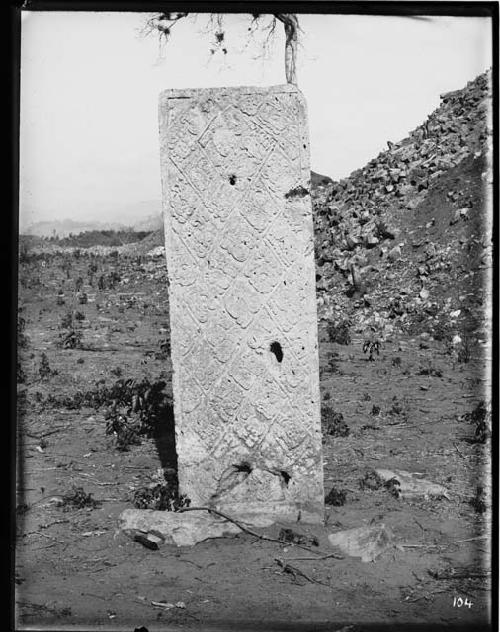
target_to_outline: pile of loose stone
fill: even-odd
[[[408,244],[406,225],[409,214],[426,198],[429,187],[448,171],[468,157],[482,155],[491,139],[491,122],[487,119],[491,108],[491,72],[487,71],[468,84],[464,89],[441,95],[441,105],[405,139],[395,143],[388,141],[388,148],[362,168],[341,181],[315,187],[313,194],[315,225],[318,306],[320,318],[331,319],[354,311],[353,320],[365,326],[373,315],[373,305],[381,307],[377,296],[349,291],[349,286],[355,285],[353,270],[358,277],[377,278],[379,284],[391,279],[395,262],[400,261]],[[457,210],[454,217],[450,217],[450,225],[459,221],[465,213]],[[441,250],[437,244],[437,256],[449,259],[446,249]],[[374,315],[387,318],[388,312]]]

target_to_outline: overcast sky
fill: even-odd
[[[161,57],[156,36],[143,37],[139,34],[148,13],[24,12],[22,23],[21,77],[21,224],[47,219],[83,219],[118,220],[136,210],[151,208],[161,199],[157,120],[158,93],[166,88],[250,85],[262,86],[285,83],[283,55],[284,41],[281,24],[267,57],[259,56],[259,40],[247,46],[249,15],[226,16],[225,29],[228,54],[210,55],[211,35],[202,32],[208,20],[202,14],[195,22],[189,18],[178,22]],[[491,27],[489,19],[444,17],[421,20],[396,17],[322,15],[301,15],[300,22],[303,30],[298,62],[298,83],[308,103],[312,169],[336,179],[345,177],[385,149],[387,140],[397,141],[422,122],[439,104],[439,94],[460,88],[491,66]]]

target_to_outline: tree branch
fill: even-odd
[[[297,78],[296,61],[297,57],[299,22],[296,14],[278,13],[272,15],[272,20],[266,28],[268,32],[263,46],[267,47],[276,27],[277,19],[284,25],[285,35],[285,73],[287,83],[297,85]],[[168,42],[172,29],[178,21],[190,14],[186,13],[157,13],[147,20],[142,32],[145,36],[158,31],[161,46],[162,41]],[[209,29],[214,31],[214,44],[211,50],[212,55],[218,47],[225,55],[227,51],[224,43],[225,35],[223,29],[223,22],[224,14],[210,14],[209,21]],[[249,30],[252,34],[256,30],[259,20],[262,16],[258,14],[252,14],[252,19]]]
[[[296,14],[274,14],[276,18],[284,24],[286,38],[285,49],[285,71],[287,83],[297,85],[296,59],[297,55],[298,31],[299,26],[298,19]]]

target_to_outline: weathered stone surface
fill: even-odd
[[[393,547],[393,535],[390,529],[386,528],[384,524],[360,527],[334,533],[328,536],[331,545],[339,547],[342,552],[354,557],[360,557],[363,562],[372,562],[385,551]]]
[[[193,504],[210,504],[223,510],[274,514],[296,519],[300,510],[302,520],[321,521],[324,505],[322,468],[313,233],[309,187],[309,148],[304,100],[297,88],[289,85],[269,88],[228,88],[162,92],[159,109],[162,177],[167,260],[169,275],[174,399],[180,491],[190,497]]]

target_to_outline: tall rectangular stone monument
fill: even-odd
[[[174,406],[180,492],[187,494],[194,505],[210,506],[236,514],[262,514],[313,522],[322,521],[324,505],[313,230],[309,185],[310,177],[308,133],[304,98],[293,85],[264,88],[227,88],[165,91],[160,95],[159,115],[166,254],[169,280]]]

